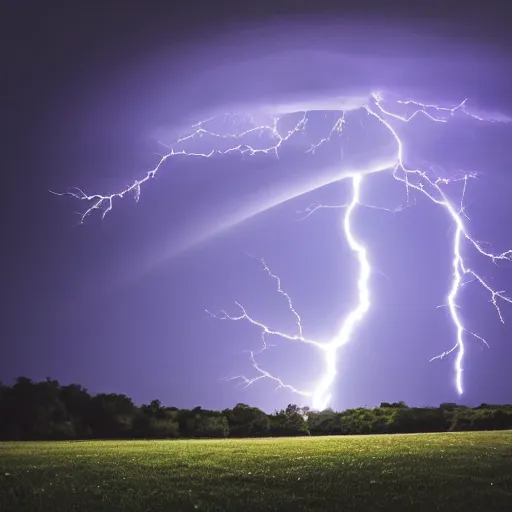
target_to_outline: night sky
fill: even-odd
[[[291,17],[292,2],[277,2],[272,12],[259,4],[233,8],[233,2],[189,2],[186,8],[145,1],[137,7],[110,1],[75,3],[6,1],[4,53],[2,207],[3,318],[0,379],[9,384],[17,376],[82,383],[90,392],[124,392],[140,404],[156,398],[179,407],[225,408],[242,401],[269,411],[303,399],[264,381],[246,389],[222,378],[240,374],[253,375],[246,350],[259,348],[259,330],[246,324],[216,321],[204,311],[225,309],[236,315],[236,299],[254,315],[281,329],[293,328],[293,318],[272,283],[248,253],[264,258],[294,301],[308,335],[324,340],[333,335],[354,296],[356,265],[340,234],[340,211],[320,211],[301,223],[298,214],[316,200],[335,205],[346,201],[348,183],[340,182],[303,194],[313,181],[330,181],[321,161],[293,150],[280,162],[273,158],[176,159],[143,187],[138,204],[130,197],[118,202],[104,220],[96,213],[79,222],[86,203],[49,193],[78,186],[92,194],[118,191],[153,167],[164,149],[158,141],[170,142],[192,123],[226,107],[288,102],[383,86],[422,92],[431,100],[455,101],[469,96],[480,111],[512,116],[510,42],[505,35],[511,21],[489,1],[487,12],[465,3],[465,11],[431,1],[427,10],[409,11],[401,1],[386,13],[374,9],[379,2],[348,2],[342,18],[326,1],[304,2]],[[454,331],[442,306],[449,288],[452,226],[443,211],[418,196],[415,205],[398,214],[362,209],[356,215],[355,229],[367,245],[374,270],[371,281],[373,307],[352,342],[341,350],[333,406],[338,409],[403,400],[414,406],[457,401],[468,404],[512,402],[512,304],[502,304],[505,325],[501,325],[487,295],[472,284],[465,286],[461,301],[463,318],[490,346],[468,337],[464,369],[465,394],[459,398],[453,383],[453,357],[429,363],[429,359],[453,345]],[[470,182],[465,197],[473,235],[501,251],[512,247],[512,157],[510,150],[512,124],[496,123],[480,127],[462,123],[441,130],[422,120],[406,133],[413,160],[433,162],[449,174],[462,168],[481,172],[479,179]],[[308,387],[319,374],[319,357],[308,348],[279,342],[260,361],[298,387]],[[369,181],[363,200],[393,208],[404,202],[406,193],[387,173]],[[512,294],[512,262],[501,264],[474,260],[480,272]],[[367,139],[355,140],[350,158],[363,162],[380,150]]]

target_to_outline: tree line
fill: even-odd
[[[482,405],[472,408],[449,403],[442,404],[438,407],[409,407],[404,403],[383,403],[377,408],[358,408],[337,412],[330,409],[318,412],[292,405],[271,414],[242,403],[237,404],[234,408],[221,411],[206,410],[199,407],[192,409],[181,409],[163,406],[158,399],[139,407],[125,394],[105,393],[92,395],[79,384],[62,385],[51,378],[37,383],[26,377],[19,377],[12,386],[0,385],[0,440],[134,439],[209,438],[282,436],[439,432],[446,431],[489,430],[512,429],[512,405]]]

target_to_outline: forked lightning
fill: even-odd
[[[360,201],[363,188],[371,186],[372,175],[361,173],[344,178],[351,180],[351,195],[348,203],[338,206],[318,204],[308,209],[306,217],[321,208],[343,208],[341,228],[345,239],[358,263],[357,289],[358,293],[356,302],[348,313],[342,318],[336,334],[331,340],[322,342],[306,338],[300,316],[294,307],[290,297],[281,287],[281,282],[262,259],[263,268],[277,284],[277,290],[287,302],[290,313],[296,318],[297,332],[293,334],[278,331],[256,319],[237,301],[240,314],[230,315],[225,311],[211,316],[220,319],[247,322],[261,330],[262,347],[259,352],[250,351],[250,359],[255,373],[254,377],[236,376],[248,386],[264,379],[274,381],[278,388],[286,388],[308,399],[314,409],[322,410],[330,405],[337,372],[337,361],[341,347],[355,338],[357,329],[371,306],[371,244],[365,245],[354,231],[352,222],[358,208],[365,207],[379,208]],[[496,264],[500,260],[512,260],[512,249],[501,253],[492,253],[470,235],[465,219],[463,200],[468,180],[475,176],[468,174],[451,179],[433,177],[428,169],[408,168],[404,161],[404,143],[398,134],[395,124],[412,122],[421,115],[431,122],[447,123],[455,115],[465,116],[479,122],[491,121],[468,111],[466,101],[452,108],[422,103],[412,100],[387,100],[382,94],[374,93],[360,110],[373,118],[385,128],[396,142],[396,159],[394,167],[381,172],[389,172],[392,177],[405,185],[408,199],[411,191],[420,193],[445,210],[448,218],[455,226],[452,242],[453,268],[451,283],[447,283],[447,305],[455,332],[455,342],[452,347],[431,359],[441,359],[455,352],[455,385],[459,394],[463,393],[463,365],[466,335],[472,335],[485,343],[484,339],[469,330],[464,322],[457,303],[462,286],[468,278],[480,285],[489,295],[501,321],[503,320],[499,301],[512,302],[504,292],[495,288],[469,265],[466,250],[473,249]],[[106,195],[98,194],[89,195],[78,188],[65,192],[89,204],[81,216],[81,223],[90,214],[98,209],[104,218],[112,209],[115,201],[131,193],[139,200],[142,185],[157,175],[177,154],[194,158],[214,158],[218,155],[237,154],[247,155],[266,154],[271,158],[279,157],[280,151],[287,142],[299,133],[306,133],[310,111],[287,113],[274,118],[269,124],[254,125],[237,133],[219,132],[208,128],[216,118],[210,118],[193,126],[191,132],[177,140],[146,175],[121,191]],[[303,343],[322,354],[323,370],[312,390],[302,390],[265,370],[257,361],[258,354],[268,349],[268,336],[277,336],[290,343]],[[313,153],[323,145],[334,141],[334,136],[342,134],[347,118],[344,112],[333,108],[339,115],[328,132],[328,136],[319,140],[308,150]],[[183,149],[184,144],[192,145],[205,135],[228,146],[204,152]],[[459,180],[462,185],[462,199],[459,206],[451,202],[443,186]],[[279,130],[280,123],[285,117],[294,115],[297,120],[292,127],[284,133]],[[255,136],[266,136],[272,143],[259,148],[252,142]],[[396,112],[405,107],[412,111],[406,116]],[[386,104],[395,105],[391,109]]]

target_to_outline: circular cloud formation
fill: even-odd
[[[493,98],[498,91],[508,91],[511,83],[507,73],[510,57],[491,47],[435,35],[433,26],[363,23],[353,20],[330,22],[314,20],[311,24],[284,22],[263,26],[254,25],[229,31],[208,46],[200,45],[182,49],[171,61],[173,77],[171,107],[178,103],[188,106],[191,120],[203,117],[206,112],[220,113],[235,110],[254,111],[257,107],[279,111],[291,105],[318,105],[337,98],[342,101],[366,98],[373,91],[404,91],[410,95],[440,102],[458,102],[461,97],[470,97],[476,107],[491,110],[499,106],[494,104]],[[159,60],[161,74],[166,75],[165,68]],[[181,108],[172,114],[181,117]]]
[[[173,54],[157,56],[143,71],[151,82],[160,86],[151,101],[157,101],[168,114],[166,122],[155,128],[151,135],[156,139],[170,143],[191,130],[187,128],[201,120],[231,113],[247,113],[256,125],[302,111],[356,111],[368,102],[373,92],[437,103],[455,104],[468,97],[470,109],[499,121],[509,121],[507,109],[498,99],[511,83],[506,75],[508,56],[497,53],[494,49],[444,37],[433,37],[424,27],[379,25],[348,20],[310,24],[285,22],[237,28],[207,45],[192,45]],[[343,153],[343,158],[322,159],[315,155],[291,154],[277,162],[269,155],[255,155],[251,168],[260,167],[262,179],[247,180],[247,187],[241,186],[236,197],[212,200],[207,211],[203,209],[195,217],[193,212],[178,236],[167,238],[166,247],[152,251],[150,266],[171,256],[278,204],[343,178],[351,173],[379,171],[396,162],[396,143],[388,136],[386,140],[370,139],[363,143]],[[222,156],[222,166],[234,169],[225,183],[228,187],[232,176],[246,164],[236,155]],[[180,173],[179,164],[169,158],[161,172]],[[211,162],[212,169],[220,164]]]

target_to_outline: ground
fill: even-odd
[[[262,510],[291,511],[411,510],[418,511],[512,510],[512,432],[483,432],[442,434],[261,439],[257,440],[124,441],[0,443],[0,511],[143,511],[220,510],[249,512]]]

